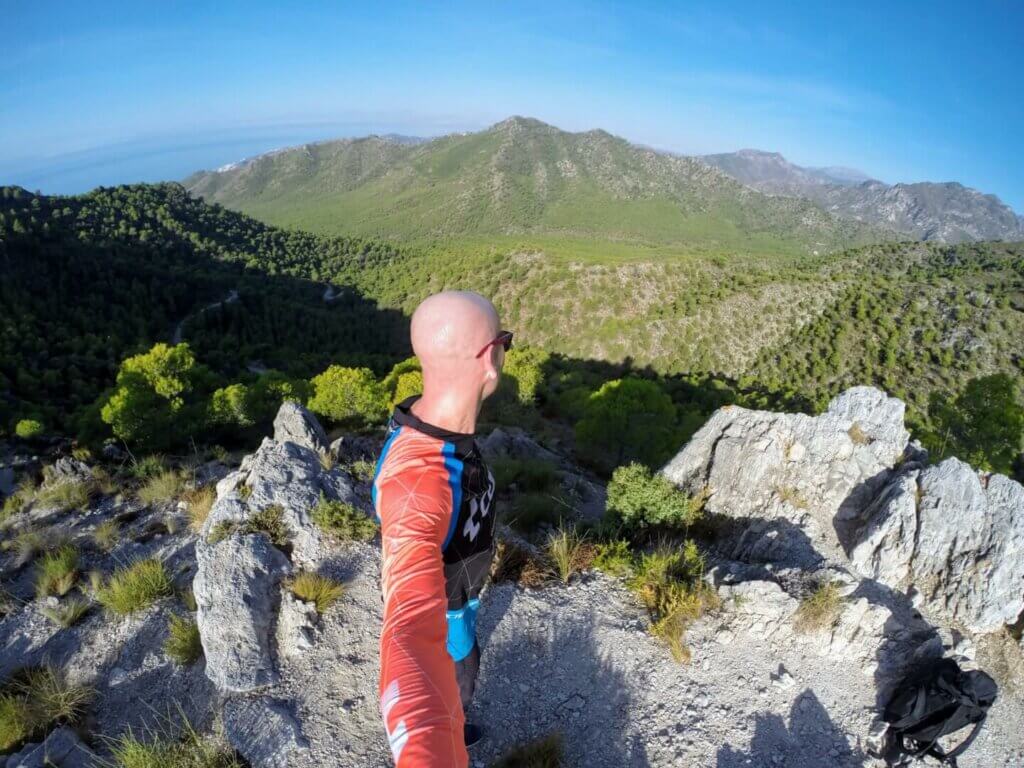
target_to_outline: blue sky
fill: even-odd
[[[280,146],[335,136],[390,132],[424,135],[482,128],[512,114],[530,115],[572,131],[601,127],[636,142],[686,153],[706,153],[750,147],[779,151],[798,164],[854,166],[886,181],[956,180],[995,195],[1024,212],[1024,3],[1014,0],[962,3],[929,2],[651,3],[388,3],[246,3],[64,2],[0,0],[0,183],[18,183],[47,192],[78,192],[99,184],[178,177]]]

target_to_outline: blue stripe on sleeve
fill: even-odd
[[[463,462],[455,456],[455,445],[450,442],[445,442],[442,449],[444,457],[444,464],[448,472],[448,479],[451,490],[452,500],[451,516],[448,531],[442,547],[442,552],[446,549],[454,534],[461,509]]]

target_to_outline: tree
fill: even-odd
[[[942,456],[955,455],[977,468],[1010,474],[1024,446],[1024,410],[1017,384],[1013,378],[1005,373],[972,379],[961,394],[951,403],[935,392],[930,399],[929,415],[934,425],[933,433],[929,436],[928,448]]]
[[[115,390],[101,410],[101,419],[110,425],[115,435],[129,444],[148,450],[164,449],[172,447],[199,426],[196,411],[195,391],[205,372],[196,366],[194,357],[187,343],[178,344],[174,347],[161,343],[154,346],[149,352],[123,360],[117,375]]]
[[[583,458],[602,471],[609,472],[615,467],[629,461],[638,461],[652,467],[666,460],[677,447],[676,409],[670,398],[657,383],[630,377],[607,382],[587,399],[582,418],[575,427],[577,450]]]
[[[387,395],[383,385],[377,382],[371,370],[367,368],[350,368],[334,365],[312,379],[313,394],[308,404],[311,411],[334,422],[352,424],[374,424],[383,421],[386,416]]]
[[[208,423],[212,426],[231,426],[245,428],[255,425],[255,419],[250,409],[251,401],[249,389],[245,385],[237,383],[215,390],[211,397],[208,410]]]
[[[33,419],[22,419],[15,425],[15,432],[16,436],[22,439],[29,440],[35,439],[41,436],[44,431],[44,426],[39,420]]]
[[[418,358],[411,357],[396,364],[382,382],[383,388],[387,394],[389,411],[396,405],[412,395],[423,393],[423,381],[421,368]]]
[[[534,347],[516,347],[506,353],[502,373],[502,380],[499,396],[506,393],[524,405],[534,405],[544,378],[544,366],[550,358],[550,353]]]

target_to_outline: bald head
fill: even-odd
[[[477,293],[462,291],[446,291],[429,297],[421,303],[413,314],[411,326],[411,337],[413,349],[425,371],[429,368],[445,367],[474,359],[477,352],[497,335],[499,328],[498,314],[491,302]]]
[[[430,423],[447,426],[458,432],[472,432],[482,401],[496,390],[504,360],[502,346],[492,347],[489,353],[477,357],[478,352],[498,336],[500,330],[498,314],[492,303],[476,292],[446,291],[429,297],[420,304],[413,314],[411,325],[411,337],[413,349],[420,362],[423,375],[423,396],[414,406],[418,415]]]

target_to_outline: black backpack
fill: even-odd
[[[890,724],[888,746],[885,757],[890,764],[904,765],[928,755],[956,768],[956,758],[966,750],[977,736],[997,695],[997,685],[991,677],[982,671],[963,672],[953,659],[940,659],[929,663],[908,676],[899,684],[884,711],[884,720]],[[970,725],[974,728],[959,745],[947,753],[937,743],[939,738],[956,732]]]

